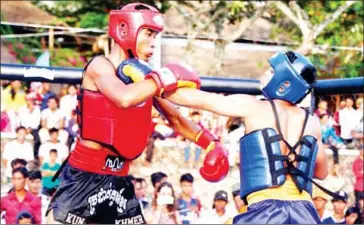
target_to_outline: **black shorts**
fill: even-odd
[[[61,182],[48,208],[47,213],[52,209],[55,221],[68,224],[121,224],[145,224],[145,220],[143,216],[139,202],[135,196],[133,183],[131,182],[130,178],[110,175],[103,175],[87,172],[74,168],[68,164],[63,169],[60,177]]]

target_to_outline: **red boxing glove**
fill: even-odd
[[[227,175],[229,171],[229,165],[227,151],[219,141],[217,137],[212,134],[207,130],[201,130],[196,137],[196,143],[203,148],[208,152],[204,160],[202,169],[200,167],[200,173],[203,178],[208,181],[213,182],[217,182],[223,180]]]
[[[169,64],[154,73],[151,73],[146,76],[146,79],[154,79],[158,87],[158,95],[163,96],[163,92],[174,91],[178,88],[184,87],[191,88],[195,88],[199,89],[201,85],[200,79],[198,75],[190,66],[181,64]]]

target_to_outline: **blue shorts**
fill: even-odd
[[[249,206],[248,211],[233,218],[233,224],[320,224],[321,222],[316,210],[313,204],[307,201],[298,200],[294,201],[273,200],[269,199],[253,204]]]

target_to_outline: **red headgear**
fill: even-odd
[[[161,15],[159,11],[155,8],[151,6],[141,3],[132,3],[123,7],[119,10],[111,10],[109,17],[109,22],[108,35],[116,41],[116,43],[120,45],[124,50],[127,55],[137,57],[136,49],[137,37],[139,31],[143,28],[147,28],[155,30],[159,32],[163,31],[163,20]],[[149,9],[141,9],[139,10],[135,8],[140,5]]]

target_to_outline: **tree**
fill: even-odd
[[[97,0],[81,1],[56,1],[50,4],[45,2],[38,0],[34,2],[37,6],[50,13],[60,18],[64,21],[69,25],[74,27],[91,28],[104,28],[107,24],[108,18],[108,14],[110,10],[117,9],[121,6],[133,2],[140,2],[142,1],[137,1],[124,0],[104,1]],[[168,1],[161,0],[163,1],[145,0],[141,2],[154,6],[163,12],[169,7]]]
[[[237,39],[241,37],[248,27],[261,17],[264,11],[265,7],[272,3],[262,3],[235,1],[183,1],[173,2],[173,1],[169,3],[182,15],[187,25],[187,37],[188,41],[187,46],[185,49],[185,56],[191,65],[191,55],[195,52],[196,48],[194,42],[200,36],[204,35],[213,40],[215,45],[214,54],[215,61],[209,74],[219,74],[223,65],[223,59],[225,55],[225,47]],[[226,29],[226,27],[233,27],[237,29]],[[226,30],[230,30],[230,32],[226,32]]]
[[[298,42],[298,46],[295,50],[305,55],[309,55],[314,62],[318,64],[320,75],[327,76],[337,75],[343,77],[347,76],[351,77],[363,74],[363,68],[361,64],[363,57],[363,51],[359,50],[363,48],[363,39],[362,35],[363,31],[363,3],[358,1],[289,1],[288,4],[278,0],[274,5],[278,11],[272,13],[271,21],[276,22],[276,27],[274,38],[282,38],[291,41]],[[340,47],[332,50],[331,46],[348,46],[358,48],[341,48],[346,50],[337,51]],[[315,47],[317,43],[326,47],[319,49]],[[337,67],[347,67],[338,72]]]

